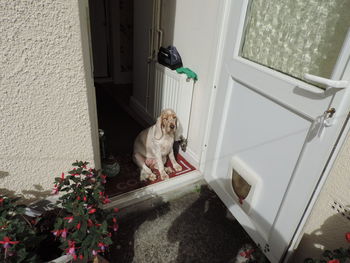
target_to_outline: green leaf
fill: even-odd
[[[329,250],[325,250],[322,255],[324,257],[331,259],[333,259],[333,253]]]

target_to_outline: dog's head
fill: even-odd
[[[158,118],[156,124],[156,132],[155,136],[159,139],[160,138],[165,134],[169,134],[174,135],[177,129],[178,125],[177,117],[175,112],[171,109],[164,109],[166,110],[162,110],[161,114]]]

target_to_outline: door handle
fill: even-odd
[[[325,85],[329,87],[338,88],[342,89],[347,88],[350,86],[350,82],[346,80],[334,80],[325,78],[310,74],[306,73],[305,75],[304,73],[304,78],[307,80],[315,82],[319,84]]]
[[[325,85],[329,88],[346,89],[344,97],[342,101],[338,107],[337,113],[341,115],[348,111],[347,110],[345,106],[345,101],[350,95],[350,81],[344,80],[334,80],[325,78],[310,74],[305,74],[304,76],[306,80],[312,81],[321,84]],[[336,120],[334,116],[336,112],[335,108],[331,108],[324,112],[324,118],[325,118],[323,122],[326,127],[329,127],[333,125]]]
[[[348,114],[349,110],[348,102],[350,99],[350,80],[337,80],[329,79],[309,74],[305,74],[304,77],[307,80],[313,81],[317,83],[325,85],[330,88],[345,89],[340,102],[336,109],[329,108],[324,114],[326,119],[324,121],[325,126],[332,126],[340,120],[344,120]],[[333,70],[332,77],[338,79],[344,74],[343,69],[347,70],[349,66],[348,63],[348,59],[350,55],[350,29],[348,29],[342,48],[339,54],[338,59],[335,65]]]

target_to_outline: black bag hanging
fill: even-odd
[[[183,66],[181,57],[177,50],[174,46],[168,46],[167,48],[161,47],[160,48],[158,54],[158,63],[159,63],[173,70]]]

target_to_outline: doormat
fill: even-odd
[[[113,177],[109,177],[105,186],[105,191],[108,196],[111,197],[115,196],[153,184],[163,181],[160,178],[158,170],[151,170],[157,175],[157,179],[154,181],[145,180],[147,181],[140,181],[140,172],[138,167],[133,163],[131,155],[125,155],[121,156],[116,156],[115,159],[119,163],[120,167],[120,173]],[[176,158],[177,162],[182,166],[182,171],[169,174],[169,177],[172,178],[177,176],[182,175],[195,170],[195,168],[179,154],[178,154]],[[169,159],[165,166],[171,166]]]

